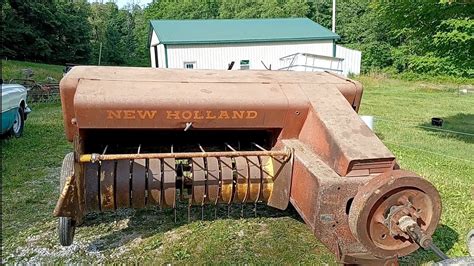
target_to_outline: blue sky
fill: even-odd
[[[152,2],[152,0],[87,0],[92,3],[93,2],[115,2],[119,8],[125,7],[128,3],[133,3],[138,4],[143,7]]]

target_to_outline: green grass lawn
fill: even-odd
[[[31,78],[37,82],[44,82],[48,77],[52,77],[58,81],[62,78],[64,66],[36,63],[20,61],[10,60],[2,60],[2,78],[6,81],[13,79],[21,79],[25,78],[22,72],[22,69],[32,69],[34,74]]]
[[[172,210],[158,210],[124,211],[114,214],[90,215],[85,225],[77,229],[74,245],[66,248],[59,246],[56,231],[56,219],[51,216],[59,194],[59,170],[63,156],[71,150],[71,146],[65,139],[62,124],[61,110],[58,104],[32,105],[33,112],[26,122],[25,135],[21,138],[2,141],[2,183],[3,213],[2,218],[3,262],[91,262],[99,260],[103,262],[118,262],[147,260],[162,264],[169,262],[182,264],[201,263],[213,263],[308,264],[335,263],[334,257],[311,233],[292,208],[283,212],[259,206],[260,218],[253,218],[253,213],[248,206],[245,219],[238,218],[239,208],[235,208],[230,218],[226,218],[224,207],[219,212],[219,219],[212,219],[213,209],[207,209],[207,219],[186,223],[186,206],[180,206],[178,223],[174,223]],[[431,117],[438,116],[445,119],[445,129],[474,134],[474,95],[457,95],[457,85],[402,81],[369,77],[359,77],[365,87],[361,113],[373,115],[377,118],[375,132],[397,156],[402,167],[423,175],[439,189],[443,202],[442,220],[434,236],[435,243],[450,256],[466,256],[465,236],[474,225],[474,136],[432,130],[418,126],[429,126]],[[402,259],[403,264],[420,264],[438,260],[431,252],[419,251]],[[196,208],[195,217],[199,216]]]

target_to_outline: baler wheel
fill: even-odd
[[[433,234],[439,221],[441,213],[441,202],[439,194],[433,185],[424,179],[410,172],[402,170],[394,170],[385,173],[371,180],[359,189],[350,208],[349,219],[349,225],[352,232],[371,254],[380,258],[399,257],[404,256],[416,250],[419,246],[407,235],[397,227],[401,216],[409,216],[413,218],[424,233],[429,237]]]
[[[70,217],[59,217],[58,224],[58,231],[60,243],[63,246],[68,246],[72,244],[75,232],[75,221]],[[74,175],[74,154],[71,152],[66,155],[63,161],[60,177],[60,186],[61,192],[64,187],[67,177]]]
[[[58,228],[60,244],[63,246],[69,246],[72,244],[75,232],[75,228],[74,221],[69,217],[59,217],[59,228]]]

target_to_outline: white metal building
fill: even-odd
[[[316,71],[329,70],[341,73],[346,72],[342,68],[344,58],[335,58],[337,53],[335,41],[340,37],[336,34],[307,18],[286,18],[282,19],[228,19],[206,20],[152,20],[150,27],[150,44],[151,66],[162,68],[213,69],[230,69],[234,70],[243,69],[302,70],[298,68],[289,67],[289,62],[283,58],[297,54],[310,54],[320,57],[322,64],[316,63],[307,67],[302,71]],[[328,61],[341,61],[340,68],[326,67],[334,65]]]

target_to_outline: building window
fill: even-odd
[[[240,69],[243,70],[248,70],[249,68],[249,60],[241,60],[240,63]]]
[[[184,62],[184,68],[187,69],[195,69],[196,67],[196,62]]]

